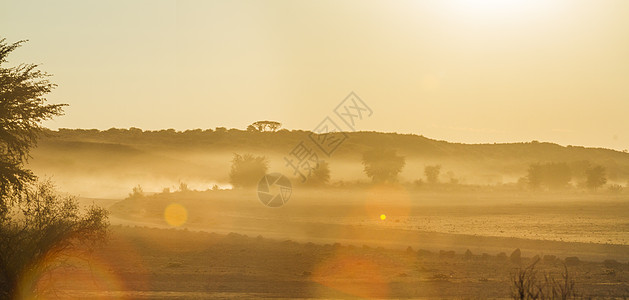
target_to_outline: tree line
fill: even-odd
[[[582,176],[576,176],[580,173],[574,170],[565,162],[549,162],[547,163],[532,163],[526,171],[527,175],[520,179],[520,183],[524,183],[532,189],[557,189],[569,187],[572,181],[581,177],[585,179],[577,185],[594,190],[599,189],[607,183],[606,167],[586,162]],[[398,155],[394,149],[382,148],[376,148],[363,153],[362,158],[363,172],[374,184],[385,183],[398,183],[398,176],[406,165],[405,157]],[[234,154],[232,161],[232,166],[229,174],[230,182],[234,188],[246,188],[255,186],[259,180],[268,172],[269,160],[264,156],[256,156],[249,154]],[[329,164],[322,160],[308,178],[314,186],[328,184],[330,180],[330,173]],[[437,184],[441,182],[441,165],[428,165],[423,168],[426,182],[430,184]],[[450,175],[450,183],[459,184],[454,176]],[[416,182],[423,182],[422,178]]]

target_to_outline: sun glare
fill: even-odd
[[[460,15],[481,18],[511,18],[519,16],[523,16],[534,10],[542,9],[545,4],[538,1],[527,0],[455,0],[446,2],[450,9]]]
[[[166,207],[164,213],[164,217],[167,223],[172,226],[177,227],[181,226],[186,222],[187,218],[187,210],[181,205],[176,203],[172,203]]]

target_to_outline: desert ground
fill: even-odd
[[[536,262],[537,272],[561,276],[565,265],[582,296],[597,298],[626,298],[629,293],[629,247],[627,235],[629,204],[621,198],[606,197],[606,202],[593,195],[565,195],[559,201],[557,195],[523,193],[518,197],[489,192],[462,193],[414,192],[392,187],[380,187],[366,193],[332,190],[316,195],[297,191],[289,203],[280,209],[267,208],[248,192],[227,191],[177,192],[122,200],[80,199],[84,203],[99,203],[110,206],[112,227],[109,241],[89,254],[75,255],[83,258],[71,268],[60,268],[49,280],[57,298],[143,299],[250,298],[410,298],[431,299],[454,298],[511,298],[512,274]],[[170,224],[164,210],[170,203],[178,203],[188,211],[186,222],[178,227]],[[364,199],[364,195],[385,195],[396,200],[394,205],[381,199]],[[515,249],[521,249],[522,259],[510,258]],[[485,199],[481,205],[470,203],[468,197]]]
[[[60,268],[41,282],[55,297],[124,299],[269,298],[511,298],[512,275],[534,263],[538,274],[561,278],[565,264],[578,292],[586,298],[627,298],[629,294],[629,192],[611,186],[626,186],[628,154],[609,150],[559,146],[546,143],[529,143],[502,145],[465,145],[436,141],[417,136],[358,133],[330,161],[331,178],[327,184],[318,185],[291,178],[293,184],[289,201],[279,209],[263,206],[255,190],[229,187],[230,164],[234,153],[258,153],[270,159],[269,169],[291,174],[282,168],[286,149],[303,138],[304,132],[286,132],[261,136],[236,130],[227,139],[218,132],[146,132],[126,130],[93,131],[67,130],[49,133],[34,153],[30,165],[39,177],[52,179],[60,190],[76,196],[82,205],[97,205],[109,209],[110,240],[90,253],[69,253],[69,268]],[[398,145],[408,164],[395,183],[375,184],[365,176],[359,155],[371,145],[387,142]],[[563,188],[532,188],[522,181],[532,163],[543,161],[566,161],[574,173],[571,181]],[[584,189],[581,168],[590,164],[605,164],[609,178],[608,185],[597,190]],[[427,183],[422,172],[430,163],[443,166],[439,182]]]

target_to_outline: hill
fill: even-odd
[[[406,165],[400,176],[402,182],[411,182],[424,177],[423,170],[426,165],[438,164],[442,166],[442,180],[447,181],[452,179],[465,184],[499,184],[514,183],[524,176],[530,164],[550,162],[565,162],[572,168],[574,186],[583,180],[585,168],[595,164],[605,166],[609,182],[625,185],[629,179],[629,153],[606,149],[575,146],[562,146],[552,143],[538,142],[495,144],[465,144],[434,140],[420,135],[372,132],[349,132],[330,157],[318,150],[309,136],[312,132],[297,130],[282,130],[275,132],[257,132],[220,128],[215,129],[178,131],[173,130],[145,131],[136,128],[126,129],[113,129],[106,130],[61,129],[57,131],[46,131],[33,155],[29,165],[40,175],[54,175],[57,182],[69,191],[94,196],[120,195],[120,191],[113,190],[122,187],[127,191],[137,184],[142,184],[148,191],[160,191],[164,187],[176,185],[178,181],[187,181],[191,187],[208,188],[214,184],[227,185],[230,162],[233,153],[250,153],[267,156],[271,162],[270,169],[290,175],[291,170],[286,167],[283,159],[296,146],[302,142],[330,163],[332,181],[367,181],[361,166],[362,153],[372,148],[383,147],[394,149],[406,158]],[[107,186],[94,187],[94,178],[110,178]],[[95,189],[105,189],[110,192],[93,193]],[[120,182],[111,184],[111,178],[117,178]]]

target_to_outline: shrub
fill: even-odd
[[[250,154],[240,155],[235,153],[232,162],[231,170],[229,175],[230,181],[234,188],[249,188],[255,186],[266,173],[268,169],[268,160],[263,156],[254,156]]]
[[[546,273],[539,275],[535,267],[538,261],[536,261],[529,266],[523,269],[518,269],[511,275],[512,289],[512,299],[538,299],[542,300],[547,299],[579,299],[580,297],[576,290],[574,281],[570,275],[566,266],[564,264],[564,270],[560,279],[556,279],[553,275]]]
[[[55,192],[51,183],[45,182],[27,187],[21,196],[22,200],[15,209],[10,212],[10,217],[0,221],[0,298],[6,297],[20,299],[29,299],[43,296],[47,291],[42,289],[37,283],[40,278],[48,275],[50,271],[63,265],[63,260],[68,257],[68,252],[90,249],[106,238],[108,224],[107,217],[108,213],[105,209],[94,206],[90,207],[85,213],[81,213],[76,199],[72,197],[62,198]]]
[[[521,262],[521,250],[518,248],[514,250],[510,256],[510,261],[515,264],[520,264]]]
[[[374,183],[393,182],[397,182],[397,177],[405,165],[405,158],[396,154],[396,151],[391,149],[373,149],[375,150],[368,151],[363,154],[362,163],[364,167],[364,173],[371,178]]]

